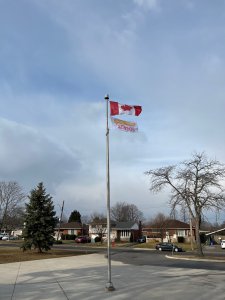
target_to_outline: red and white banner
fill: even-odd
[[[138,131],[138,128],[137,123],[133,122],[130,122],[126,121],[111,117],[112,124],[118,129],[124,131],[128,132],[132,132],[133,133]]]
[[[110,101],[110,114],[111,116],[116,115],[126,114],[127,115],[133,115],[138,116],[140,115],[142,111],[142,107],[140,106],[134,106],[123,104],[117,103],[119,102]]]

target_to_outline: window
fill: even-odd
[[[128,230],[122,230],[121,233],[121,237],[129,237],[130,235],[130,231]]]
[[[185,230],[178,230],[177,232],[177,236],[181,237],[185,237]]]

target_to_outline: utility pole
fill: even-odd
[[[64,199],[63,201],[61,209],[61,212],[59,221],[59,225],[57,237],[57,241],[58,241],[60,232],[61,224],[62,217],[63,213],[64,205]]]

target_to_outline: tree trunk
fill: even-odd
[[[200,231],[200,220],[197,216],[195,219],[196,223],[195,221],[196,234],[196,238],[197,250],[198,256],[204,256],[202,249],[201,241],[200,236],[199,229]]]

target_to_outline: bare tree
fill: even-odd
[[[156,216],[149,220],[148,225],[153,226],[154,226],[155,230],[156,228],[158,232],[157,233],[160,238],[163,243],[163,238],[166,232],[167,226],[167,222],[169,219],[170,218],[162,213],[158,213]]]
[[[83,215],[82,214],[81,219],[82,224],[89,224],[91,221],[91,217],[88,215]]]
[[[90,216],[90,222],[92,229],[92,234],[96,234],[99,238],[102,244],[103,240],[103,236],[106,235],[107,231],[107,217],[103,214],[95,212]]]
[[[173,220],[177,219],[177,212],[176,208],[172,208],[170,212],[170,219],[175,219]]]
[[[198,249],[198,253],[201,257],[203,254],[199,231],[201,223],[201,219],[203,215],[203,211],[216,209],[219,210],[224,208],[225,198],[224,189],[220,181],[225,178],[225,167],[216,160],[211,160],[203,153],[194,153],[190,160],[182,162],[179,167],[177,166],[170,166],[148,171],[144,173],[150,176],[151,182],[150,191],[158,192],[168,185],[171,189],[171,196],[170,203],[173,209],[174,208],[179,205],[186,207],[195,223],[196,229],[196,240]]]
[[[5,226],[7,229],[8,230],[13,230],[16,228],[23,228],[24,224],[25,214],[25,206],[18,206],[13,209],[13,210],[8,213],[6,218],[5,221]]]
[[[138,209],[136,205],[132,204],[129,204],[125,202],[118,202],[112,207],[111,208],[111,216],[113,220],[122,222],[125,221],[134,221],[138,222],[143,220],[143,213]]]
[[[11,220],[14,215],[14,213],[18,207],[20,207],[26,197],[18,183],[13,181],[7,182],[2,181],[1,183],[0,181],[0,228],[3,229],[7,229],[9,220]]]
[[[185,205],[181,205],[180,212],[180,217],[181,221],[185,222],[186,223],[189,219],[188,215],[189,213],[187,207]]]

